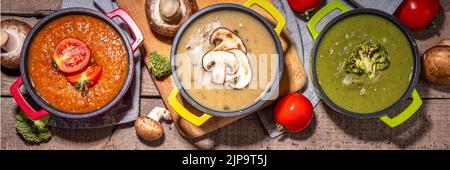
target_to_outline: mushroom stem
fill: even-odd
[[[162,107],[157,106],[151,110],[147,116],[148,117],[158,122],[159,122],[161,118],[165,119],[166,120],[171,120],[170,113],[168,110]]]
[[[180,8],[181,8],[181,4],[180,0],[160,0],[159,7],[159,9],[161,17],[165,22],[173,24],[176,24],[181,20],[182,16]]]

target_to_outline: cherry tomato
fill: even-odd
[[[440,8],[439,0],[404,0],[400,6],[395,13],[395,16],[400,19],[401,22],[406,25],[409,29],[413,31],[417,31],[423,29],[431,22],[434,17],[438,15]]]
[[[275,110],[274,115],[276,122],[284,127],[288,131],[294,133],[300,132],[307,128],[311,121],[313,116],[313,108],[312,104],[306,97],[301,94],[297,93],[293,93],[285,96],[279,100],[276,106]]]
[[[84,70],[88,66],[90,59],[90,50],[87,45],[83,42],[77,39],[73,38],[67,38],[58,43],[55,49],[53,56],[53,62],[57,67],[61,71],[65,73],[73,73],[78,72]]]
[[[288,0],[288,2],[290,6],[295,12],[300,13],[304,13],[313,10],[314,8],[318,8],[320,6],[321,2],[320,0]]]
[[[83,91],[87,91],[89,87],[91,87],[95,85],[98,81],[101,76],[102,71],[102,67],[100,66],[89,66],[87,69],[82,72],[70,75],[67,75],[66,78],[68,81],[78,89]]]

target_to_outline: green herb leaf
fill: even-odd
[[[162,79],[169,75],[171,72],[170,63],[168,59],[164,56],[163,56],[156,52],[150,52],[149,57],[149,62],[147,63],[149,71],[151,72],[152,76],[158,79]]]

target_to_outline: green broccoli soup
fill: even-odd
[[[395,24],[388,20],[379,16],[363,14],[348,17],[338,22],[328,30],[320,41],[317,51],[315,64],[318,81],[326,96],[330,98],[332,102],[344,109],[350,111],[357,113],[373,113],[388,108],[401,98],[407,90],[411,80],[413,71],[414,57],[413,51],[405,34]]]

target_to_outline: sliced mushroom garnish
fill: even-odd
[[[230,30],[224,27],[219,27],[212,32],[210,36],[210,44],[214,44],[215,46],[214,50],[220,50],[222,51],[234,49],[238,49],[244,52],[244,53],[248,53],[247,52],[246,48],[241,39],[241,38]]]
[[[226,51],[210,51],[203,56],[202,60],[202,64],[203,68],[207,71],[212,72],[212,76],[211,78],[212,82],[218,84],[222,84],[225,82],[225,78],[227,74],[230,75],[237,73],[238,69],[239,63],[237,59],[233,53]]]
[[[227,83],[233,88],[238,89],[242,89],[246,87],[251,82],[252,76],[252,72],[248,57],[247,56],[244,52],[238,49],[232,49],[234,50],[229,50],[237,59],[239,63],[238,69],[236,73],[232,75],[227,75],[226,78]]]

